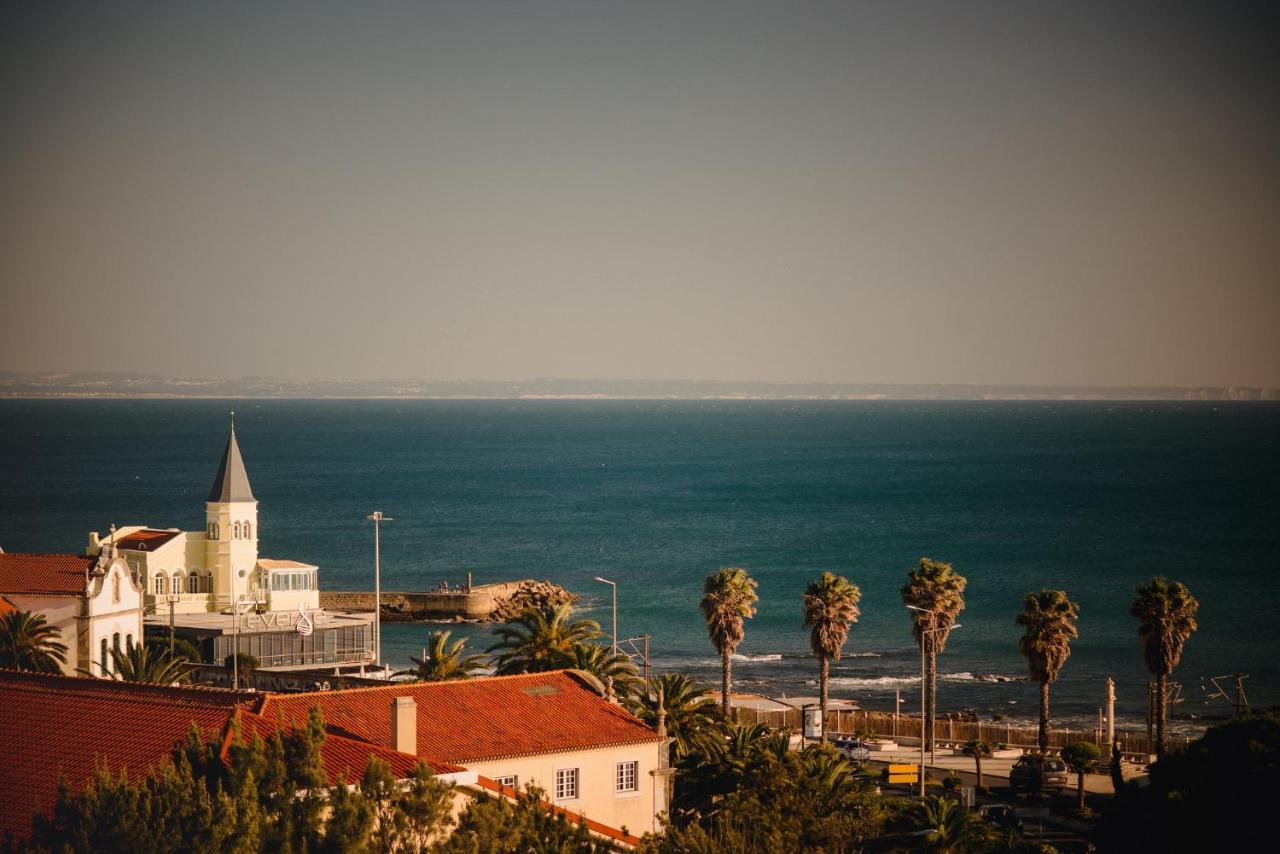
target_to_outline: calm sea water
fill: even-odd
[[[1175,676],[1184,684],[1180,716],[1229,711],[1221,700],[1206,703],[1201,678],[1244,670],[1253,702],[1280,703],[1275,579],[1280,568],[1280,407],[1273,404],[776,402],[108,401],[0,400],[0,546],[11,551],[80,550],[88,530],[106,531],[110,523],[202,528],[204,500],[226,438],[228,408],[235,407],[242,450],[260,507],[261,553],[317,563],[324,588],[372,588],[372,509],[395,518],[383,531],[383,588],[420,589],[473,572],[477,582],[525,576],[548,578],[583,595],[586,613],[609,628],[609,590],[592,576],[618,580],[620,636],[651,634],[654,665],[715,680],[719,668],[696,608],[704,575],[722,565],[744,565],[759,582],[759,614],[749,624],[735,672],[743,689],[812,694],[815,669],[799,614],[804,581],[827,569],[844,574],[863,588],[862,617],[833,673],[833,693],[891,709],[896,688],[914,705],[918,659],[898,595],[906,570],[922,555],[949,561],[969,579],[966,610],[940,665],[939,707],[1026,718],[1035,716],[1036,687],[1026,681],[984,682],[978,676],[1024,677],[1014,621],[1023,593],[1048,586],[1065,588],[1081,605],[1080,637],[1053,694],[1056,713],[1078,723],[1094,720],[1108,674],[1117,679],[1120,712],[1137,717],[1144,707],[1145,672],[1129,606],[1135,584],[1158,572],[1186,581],[1201,601],[1200,625]],[[400,624],[385,629],[387,656],[406,665],[432,627]],[[456,632],[487,646],[488,629],[463,625]]]

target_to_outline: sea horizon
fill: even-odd
[[[1276,665],[1258,638],[1267,626],[1254,589],[1277,565],[1276,477],[1280,406],[1265,402],[771,401],[235,401],[237,432],[260,509],[261,555],[317,563],[323,590],[372,587],[372,531],[363,517],[376,508],[397,520],[383,528],[383,589],[423,589],[473,573],[477,583],[519,577],[547,578],[581,595],[581,613],[609,628],[609,593],[593,576],[619,580],[619,636],[651,635],[655,671],[681,670],[714,684],[720,667],[695,608],[703,576],[721,565],[744,565],[760,582],[761,602],[735,662],[736,689],[774,695],[816,694],[816,666],[799,616],[803,583],[826,569],[844,574],[863,588],[862,616],[832,672],[831,694],[889,710],[899,689],[908,711],[918,683],[918,655],[897,592],[909,567],[922,556],[949,561],[969,579],[968,608],[940,661],[939,708],[1020,722],[1035,717],[1035,685],[1027,681],[1013,622],[1023,593],[1060,586],[1081,603],[1081,635],[1053,693],[1055,725],[1093,722],[1109,675],[1117,680],[1119,724],[1141,726],[1146,676],[1128,604],[1135,586],[1157,572],[1186,581],[1202,603],[1200,626],[1173,678],[1184,686],[1173,724],[1183,730],[1231,712],[1225,701],[1208,701],[1200,679],[1244,670],[1249,697],[1259,704],[1278,702]],[[222,400],[26,400],[0,399],[4,445],[1,547],[11,551],[81,551],[88,531],[129,523],[197,530],[229,419]],[[405,667],[437,625],[387,623],[383,643],[390,664]],[[491,626],[456,624],[478,652],[490,643]]]

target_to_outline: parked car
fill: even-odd
[[[864,763],[870,759],[870,749],[855,737],[843,736],[836,736],[832,742],[842,756],[856,763]]]
[[[1016,814],[1012,807],[1002,804],[994,804],[978,807],[978,813],[981,818],[1001,829],[1007,831],[1011,830],[1021,833],[1023,829],[1023,821]]]
[[[1065,765],[1060,759],[1039,757],[1034,755],[1024,755],[1017,760],[1010,771],[1009,780],[1010,788],[1015,791],[1035,791],[1038,776],[1040,789],[1045,790],[1055,787],[1064,787],[1068,785],[1068,773]]]

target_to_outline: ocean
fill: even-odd
[[[697,610],[703,577],[720,566],[744,565],[759,583],[760,602],[735,662],[736,687],[769,694],[814,695],[816,670],[800,615],[804,582],[830,569],[862,587],[861,617],[832,673],[832,694],[891,710],[896,689],[915,707],[919,658],[898,593],[907,571],[922,555],[949,562],[969,580],[965,611],[940,662],[939,707],[1023,720],[1035,718],[1038,689],[1027,680],[1014,622],[1023,594],[1044,587],[1064,588],[1081,606],[1080,636],[1052,694],[1056,723],[1091,727],[1103,702],[1105,678],[1116,679],[1120,723],[1140,724],[1147,678],[1129,606],[1135,586],[1157,572],[1186,582],[1201,602],[1199,625],[1173,678],[1183,686],[1174,722],[1185,730],[1231,711],[1225,700],[1211,698],[1207,677],[1246,671],[1245,688],[1253,704],[1280,704],[1280,637],[1274,631],[1280,551],[1280,407],[1272,403],[762,401],[0,400],[0,547],[10,551],[81,551],[90,529],[105,533],[112,523],[202,529],[203,505],[226,439],[230,408],[259,508],[261,555],[316,563],[324,589],[371,589],[374,534],[365,517],[375,508],[395,519],[382,530],[383,589],[424,589],[438,584],[531,577],[551,579],[582,596],[582,613],[609,629],[610,590],[594,576],[617,580],[619,636],[651,635],[653,667],[718,680],[718,662]],[[393,664],[407,666],[435,625],[386,624],[383,649]],[[492,638],[490,627],[463,624],[453,629],[481,650]]]

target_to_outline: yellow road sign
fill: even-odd
[[[889,784],[913,784],[919,781],[918,774],[890,774],[888,780]]]
[[[887,769],[891,775],[896,774],[918,774],[918,765],[914,764],[890,764]]]

